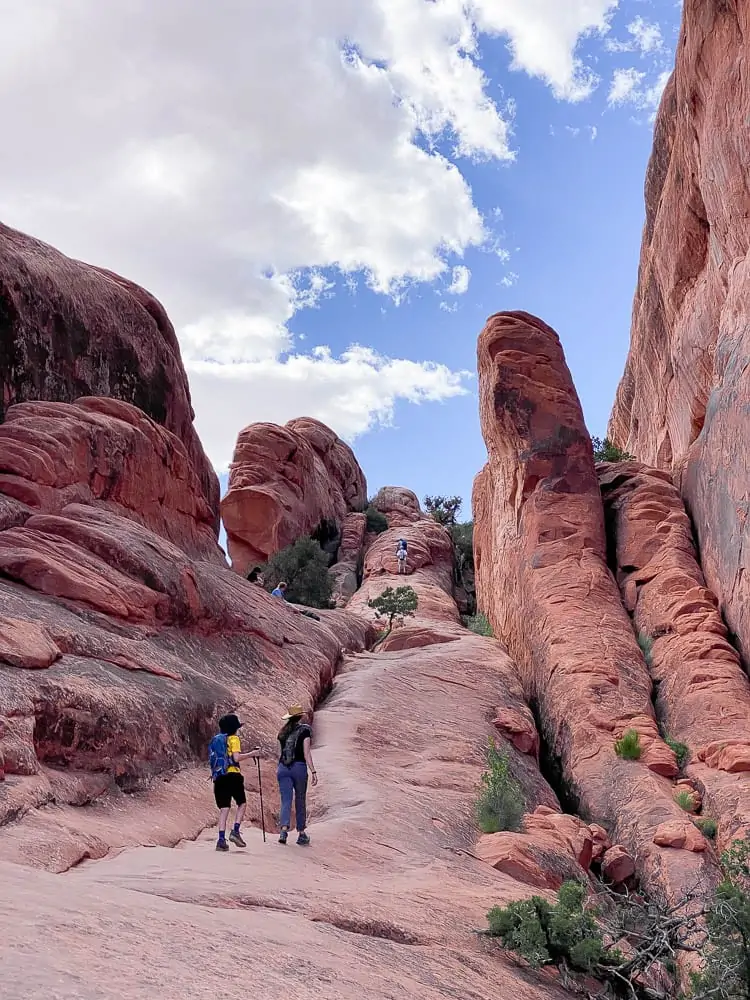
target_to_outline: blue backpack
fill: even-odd
[[[228,751],[228,736],[225,734],[217,734],[210,742],[208,750],[209,765],[211,772],[211,778],[214,782],[220,777],[226,774],[229,767],[232,763]]]

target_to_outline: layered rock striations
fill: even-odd
[[[227,534],[229,552],[234,569],[243,574],[255,563],[261,563],[302,536],[311,534],[323,526],[326,532],[340,535],[347,513],[364,510],[367,498],[365,478],[350,448],[322,423],[304,417],[282,426],[266,423],[252,424],[239,435],[230,472],[228,491],[221,504],[221,512]]]
[[[83,399],[73,403],[23,403],[10,408],[0,430],[0,511],[0,801],[0,825],[45,805],[52,808],[37,819],[34,839],[16,844],[22,858],[34,857],[54,868],[64,868],[88,852],[105,853],[113,841],[91,840],[83,816],[53,811],[97,800],[114,801],[125,791],[147,792],[152,778],[180,773],[203,759],[219,713],[233,708],[252,717],[250,737],[272,749],[282,705],[299,699],[311,706],[331,681],[343,648],[363,648],[369,626],[342,612],[323,613],[314,623],[228,569],[213,534],[212,514],[184,445],[173,435],[131,405],[111,399]],[[160,835],[167,841],[198,831],[211,813],[202,763],[200,784],[180,791],[185,803]]]
[[[687,774],[699,790],[695,804],[719,822],[719,842],[724,845],[732,836],[750,834],[750,683],[730,642],[715,597],[707,587],[693,545],[691,525],[678,491],[667,473],[635,463],[602,464],[598,470],[612,544],[611,549],[624,604],[642,641],[657,691],[656,710],[668,735],[689,747]]]
[[[750,142],[746,125],[750,111],[747,38],[750,31],[750,9],[746,3],[709,3],[686,0],[674,74],[667,86],[657,118],[653,151],[645,184],[646,220],[634,308],[630,351],[610,421],[609,436],[645,463],[675,472],[698,535],[703,570],[732,631],[737,634],[745,660],[750,656],[750,588],[745,563],[748,535],[746,486],[750,470],[746,444],[750,393],[745,375],[750,346],[750,228],[750,190],[747,183]]]
[[[108,396],[134,405],[174,434],[185,446],[218,531],[219,485],[194,428],[189,389],[175,331],[160,303],[144,289],[115,274],[72,259],[47,244],[0,224],[0,422],[12,404],[28,401],[72,402],[82,396]]]
[[[479,339],[478,360],[481,424],[488,450],[488,464],[476,480],[474,492],[475,562],[479,604],[521,669],[526,692],[538,707],[549,751],[561,760],[566,796],[588,821],[601,824],[636,857],[648,882],[676,898],[702,874],[706,842],[674,800],[670,779],[678,773],[674,754],[660,736],[653,708],[651,678],[608,565],[603,510],[589,436],[557,335],[541,321],[525,313],[502,313],[490,318]],[[615,741],[631,728],[639,733],[643,754],[638,762],[621,759],[615,751]],[[680,829],[687,850],[675,851],[658,845],[666,831]]]

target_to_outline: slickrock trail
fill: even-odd
[[[551,981],[528,979],[475,934],[490,906],[527,894],[529,888],[473,857],[476,836],[472,806],[496,709],[520,699],[512,664],[497,642],[462,630],[454,614],[445,624],[453,634],[424,646],[346,656],[327,701],[315,716],[315,755],[321,783],[313,795],[312,848],[263,842],[259,830],[247,830],[248,850],[217,855],[212,831],[177,848],[139,848],[55,876],[7,864],[1,866],[0,925],[4,996],[140,1000],[158,991],[162,998],[252,997],[274,1000],[280,995],[341,1000],[353,997],[484,1000],[489,994],[531,1000],[564,996]],[[430,602],[447,567],[431,560],[400,582],[383,567],[393,546],[390,530],[374,544],[377,576],[367,578],[368,591],[405,581],[419,593],[427,617],[439,618]],[[414,509],[411,531],[416,556],[420,534],[440,541],[445,555],[447,533]],[[525,785],[531,802],[555,806],[555,798],[529,762]],[[148,826],[143,806],[134,804],[122,811],[122,823]],[[425,640],[423,620],[418,618],[393,634]]]

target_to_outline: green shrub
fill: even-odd
[[[388,528],[388,522],[385,515],[370,504],[365,511],[366,517],[366,528],[367,532],[377,534],[385,532]]]
[[[450,530],[456,553],[456,560],[460,572],[465,568],[473,568],[474,564],[473,555],[473,521],[469,521],[453,525]]]
[[[515,952],[536,967],[546,964],[567,964],[580,971],[589,972],[600,966],[619,960],[619,953],[607,954],[602,934],[592,914],[584,908],[586,889],[582,883],[567,881],[560,887],[557,904],[551,904],[541,897],[534,896],[529,899],[513,902],[505,907],[494,907],[487,915],[490,936],[501,938],[504,947]]]
[[[639,735],[636,730],[631,729],[625,732],[621,739],[615,741],[615,751],[617,755],[623,759],[628,760],[635,761],[640,759],[642,755],[642,748]]]
[[[694,810],[695,800],[693,795],[689,792],[685,790],[680,790],[674,797],[675,802],[680,806],[680,808],[687,812],[693,812]]]
[[[482,613],[477,614],[466,619],[466,627],[471,631],[479,635],[489,637],[493,637],[494,633],[491,625],[486,616]]]
[[[477,823],[482,831],[488,834],[507,830],[516,831],[520,829],[525,808],[525,798],[520,783],[512,776],[507,753],[498,749],[491,739],[486,754],[487,770],[482,774],[480,791],[475,807]]]
[[[697,826],[706,838],[713,840],[716,836],[718,831],[718,824],[714,819],[707,817],[702,817],[694,821]]]
[[[721,857],[723,879],[717,888],[716,895],[706,914],[706,923],[708,934],[708,947],[703,949],[704,965],[701,973],[692,975],[692,997],[696,1000],[741,1000],[750,997],[750,883],[747,864],[750,860],[750,838],[735,842]]]
[[[666,734],[664,741],[674,753],[677,761],[678,767],[683,768],[690,758],[690,750],[687,745],[672,738]]]
[[[653,638],[645,633],[639,633],[637,640],[638,644],[649,667],[652,666]]]
[[[316,541],[308,537],[303,537],[283,550],[273,555],[263,569],[266,585],[270,589],[275,589],[281,581],[286,581],[287,585],[286,597],[290,602],[323,609],[332,608],[332,581],[328,571],[328,558]]]
[[[633,460],[633,456],[614,445],[607,436],[602,440],[600,437],[591,437],[593,448],[595,462],[617,462]]]
[[[440,524],[446,527],[450,527],[455,525],[458,513],[462,506],[462,499],[457,496],[448,497],[444,496],[424,496],[424,505],[427,512]]]

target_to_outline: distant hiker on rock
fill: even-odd
[[[260,567],[254,567],[249,573],[247,577],[248,581],[261,587],[264,587],[264,577]]]
[[[303,722],[304,709],[299,705],[292,705],[283,717],[285,724],[278,735],[281,750],[277,774],[281,800],[280,832],[279,843],[286,844],[291,821],[292,799],[294,795],[296,827],[298,834],[297,844],[303,846],[310,844],[310,839],[306,832],[306,797],[309,773],[314,787],[318,782],[311,751],[311,727]]]
[[[286,597],[287,583],[282,580],[278,585],[272,592],[272,596],[278,597],[286,601]]]
[[[219,720],[219,734],[213,737],[209,745],[209,764],[214,785],[215,802],[220,812],[217,851],[229,851],[226,835],[226,828],[232,800],[237,804],[236,821],[228,839],[239,848],[245,848],[246,844],[241,836],[240,829],[246,808],[246,796],[243,777],[239,765],[241,760],[260,757],[260,748],[256,748],[249,752],[241,752],[241,741],[237,734],[242,725],[236,714],[227,714]]]
[[[407,573],[407,543],[405,539],[400,539],[398,545],[396,552],[396,556],[398,561],[398,573],[399,575]]]

